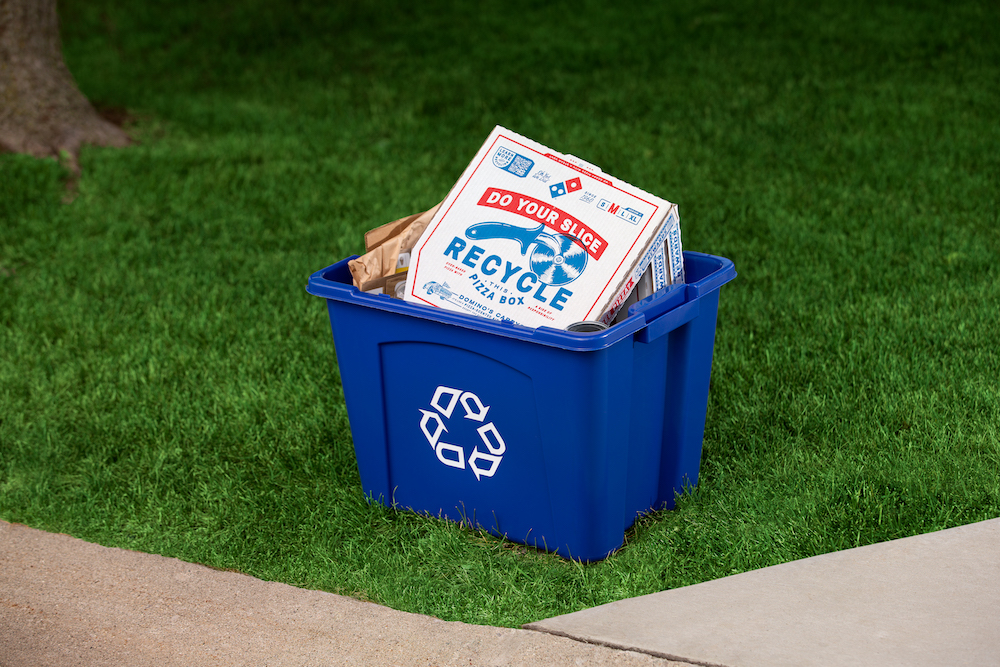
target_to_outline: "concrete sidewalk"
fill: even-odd
[[[519,630],[446,622],[322,592],[305,590],[158,556],[105,547],[0,521],[0,667],[179,665],[269,666],[388,665],[722,665],[727,667],[835,665],[1000,665],[1000,518],[941,532],[815,557],[688,587],[622,601],[535,623]]]
[[[204,665],[260,667],[470,665],[610,665],[618,667],[684,666],[656,657],[589,644],[535,631],[468,625],[394,610],[350,598],[261,580],[168,558],[94,545],[65,535],[52,534],[0,521],[0,667],[200,667]]]
[[[805,559],[679,589],[629,599],[534,623],[527,627],[585,641],[703,664],[746,667],[817,666],[984,667],[1000,665],[1000,518],[961,527]]]

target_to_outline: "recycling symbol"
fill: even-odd
[[[421,415],[420,428],[439,460],[446,466],[461,469],[470,468],[478,480],[494,476],[506,450],[505,442],[493,422],[486,422],[486,417],[491,407],[483,404],[480,398],[474,393],[444,386],[438,386],[430,403],[431,410],[419,409]],[[460,445],[445,442],[443,438],[448,432],[447,423],[460,404],[464,412],[464,419],[482,423],[475,429],[486,451],[479,450],[478,442],[466,460],[465,448]]]

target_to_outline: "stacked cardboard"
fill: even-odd
[[[443,202],[433,210],[380,227],[366,236],[366,255],[351,263],[357,286],[401,295],[407,301],[534,327],[564,328],[580,321],[598,321],[608,325],[632,303],[665,286],[684,281],[678,212],[676,205],[603,173],[600,169],[568,155],[561,154],[499,126],[495,128]],[[394,278],[395,286],[389,292],[385,284]],[[406,270],[404,282],[396,270]]]
[[[355,286],[368,293],[385,293],[396,297],[397,287],[405,281],[411,251],[432,218],[439,208],[440,204],[428,211],[403,218],[371,230],[365,234],[365,254],[349,262],[349,266]],[[399,289],[400,299],[403,292]]]

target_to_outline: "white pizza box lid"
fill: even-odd
[[[497,125],[465,170],[412,250],[404,300],[529,326],[561,328],[587,319],[610,322],[655,255],[663,256],[664,244],[674,229],[679,256],[679,222],[675,205],[613,177],[574,157],[561,154]]]

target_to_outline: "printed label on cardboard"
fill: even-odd
[[[530,326],[564,327],[573,322],[598,319],[629,295],[620,293],[630,282],[633,286],[654,257],[657,243],[662,255],[668,232],[664,219],[677,211],[673,204],[613,178],[580,165],[524,137],[497,126],[462,175],[412,251],[405,294],[405,300]]]

